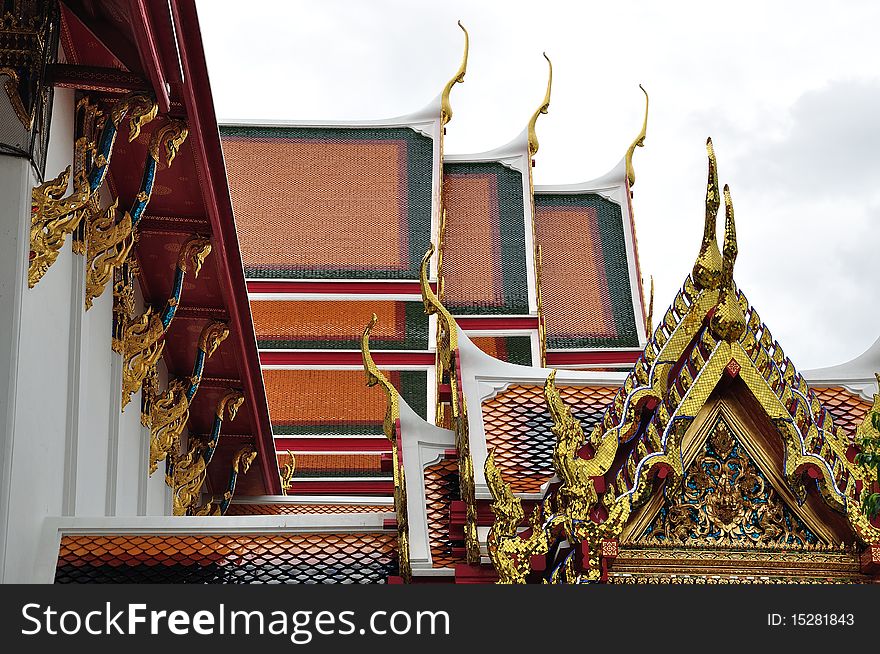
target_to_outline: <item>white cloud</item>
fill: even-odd
[[[839,363],[858,354],[876,339],[880,322],[872,264],[880,204],[877,110],[880,97],[874,31],[880,19],[880,3],[850,1],[844,8],[825,2],[742,2],[726,5],[705,2],[539,3],[515,1],[430,3],[326,0],[320,3],[250,1],[245,12],[238,1],[199,1],[199,11],[219,118],[328,119],[380,118],[408,113],[430,102],[458,66],[463,38],[454,22],[460,18],[472,36],[467,78],[453,93],[454,118],[448,127],[447,152],[479,152],[502,144],[518,134],[543,95],[547,67],[539,53],[545,49],[554,61],[554,86],[550,112],[537,124],[541,145],[534,177],[537,183],[565,183],[597,177],[616,163],[641,125],[642,97],[636,85],[643,82],[652,98],[646,147],[636,153],[635,209],[643,274],[655,276],[657,309],[664,308],[691,267],[701,236],[705,179],[705,137],[714,137],[722,182],[729,182],[734,193],[740,250],[735,279],[801,369]]]

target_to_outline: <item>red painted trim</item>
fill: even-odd
[[[563,365],[613,365],[617,364],[630,365],[634,364],[642,354],[642,350],[612,351],[568,352],[555,352],[547,351],[546,356],[546,366]]]
[[[56,63],[48,66],[47,71],[48,82],[56,87],[80,89],[80,90],[122,94],[131,91],[146,91],[151,88],[148,82],[139,75],[126,72],[111,68],[91,66],[80,66]]]
[[[130,22],[136,44],[142,64],[151,82],[158,106],[160,114],[167,114],[170,109],[170,99],[167,81],[159,51],[159,46],[150,13],[145,0],[129,0]]]
[[[633,244],[633,253],[639,293],[639,301],[641,308],[642,314],[645,318],[647,314],[647,308],[645,305],[645,298],[638,249],[638,244],[635,225],[634,213],[632,205],[632,199],[633,195],[629,183],[628,178],[625,178],[624,184],[630,223],[630,228]],[[653,334],[646,334],[646,338],[650,340]],[[643,322],[642,328],[646,327]]]
[[[454,569],[455,573],[455,584],[487,584],[494,583],[498,580],[498,575],[492,565],[480,565],[456,564]]]
[[[267,494],[282,494],[274,443],[251,315],[223,157],[200,29],[194,0],[170,0],[176,31],[184,82],[182,88],[190,131],[189,139],[197,165],[203,175],[201,186],[204,201],[211,224],[216,266],[224,303],[230,314],[231,339],[234,343],[247,403],[254,418],[254,435],[259,456],[258,462]]]
[[[386,453],[391,451],[391,443],[384,437],[357,439],[338,437],[317,438],[311,439],[292,437],[281,437],[275,439],[275,448],[280,454],[289,450],[296,452],[332,451]]]
[[[456,322],[463,330],[470,331],[493,330],[534,329],[538,329],[538,321],[537,317],[527,316],[522,317],[455,317]]]
[[[335,482],[321,481],[310,482],[303,479],[295,479],[290,486],[289,495],[343,495],[366,496],[393,496],[393,481],[343,481]],[[394,511],[393,507],[389,507],[389,512]]]
[[[308,366],[331,365],[350,365],[363,366],[361,352],[328,351],[279,351],[263,350],[259,353],[261,365],[287,365]],[[435,361],[435,354],[428,352],[413,352],[373,351],[373,358],[377,365],[390,367],[403,365],[418,366],[433,366]]]
[[[421,295],[420,282],[408,281],[373,281],[363,282],[341,281],[296,281],[274,280],[248,280],[247,285],[248,292],[253,294],[270,293],[289,293],[339,295],[377,294],[396,295]],[[431,287],[436,290],[436,284],[432,282]]]
[[[78,21],[95,39],[106,51],[130,72],[135,73],[139,72],[141,63],[137,50],[126,37],[117,28],[106,21],[87,13],[80,3],[66,2],[61,4],[62,15],[65,21],[72,18]],[[75,52],[66,52],[69,64],[79,64],[80,59]]]

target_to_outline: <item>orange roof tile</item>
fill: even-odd
[[[393,505],[313,504],[270,504],[266,503],[254,504],[237,504],[233,503],[229,508],[226,515],[266,515],[337,514],[372,513],[394,513],[395,509]]]
[[[444,206],[447,212],[447,221],[443,247],[444,301],[450,305],[476,304],[503,305],[504,301],[500,251],[497,178],[494,174],[470,175],[445,174],[444,179]]]
[[[263,369],[263,377],[274,434],[313,433],[356,433],[361,434],[380,433],[386,409],[386,397],[379,386],[367,387],[364,372],[360,370],[309,370]],[[423,371],[386,371],[389,379],[411,406],[423,414],[426,401],[426,377]]]
[[[360,349],[360,336],[374,312],[379,320],[371,333],[371,344],[373,348],[427,349],[427,319],[420,302],[357,300],[319,301],[263,300],[253,299],[250,304],[258,342],[261,348],[309,348],[314,349],[331,348]]]
[[[176,582],[187,581],[241,583],[268,582],[307,583],[381,583],[396,570],[396,533],[375,533],[246,535],[199,535],[185,536],[163,535],[90,535],[64,536],[61,540],[55,583],[121,582],[130,581]]]
[[[315,454],[295,453],[296,466],[293,479],[308,477],[339,476],[390,476],[391,472],[382,472],[381,467],[381,454]],[[290,459],[286,454],[279,454],[279,464],[283,465]]]
[[[454,313],[479,314],[520,314],[528,312],[528,298],[525,248],[522,174],[495,162],[465,163],[445,163],[443,191],[446,220],[442,248],[443,302]]]
[[[408,128],[222,127],[222,143],[245,271],[249,277],[315,278],[320,277],[417,278],[418,260],[429,243],[432,205],[433,140]]]
[[[843,428],[849,436],[853,436],[873,403],[841,387],[818,388],[811,386],[822,404],[832,415],[835,425]]]
[[[595,347],[621,347],[638,345],[633,296],[629,279],[630,272],[621,206],[595,194],[545,194],[535,195],[535,232],[537,243],[542,249],[541,285],[548,349],[581,349]]]
[[[263,373],[272,424],[302,423],[310,424],[355,422],[353,423],[379,423],[383,420],[386,406],[386,398],[380,387],[366,387],[364,372],[357,370],[286,370],[264,369]]]
[[[432,564],[434,568],[451,567],[464,561],[453,554],[453,544],[449,537],[450,511],[450,502],[459,498],[459,489],[458,466],[456,460],[444,459],[425,468],[424,474],[425,488],[425,496],[430,547],[432,556]]]
[[[242,256],[246,266],[262,264],[349,268],[394,267],[405,270],[409,264],[408,252],[400,247],[396,235],[406,232],[405,178],[406,144],[398,141],[388,141],[335,143],[303,140],[261,141],[256,145],[252,140],[226,137],[223,142],[236,221],[239,226]]]
[[[495,461],[513,492],[522,493],[540,493],[540,487],[554,475],[552,456],[555,440],[551,430],[553,422],[547,410],[542,385],[513,385],[492,398],[483,402],[483,417],[487,448],[495,448]],[[606,407],[613,398],[618,388],[603,386],[559,386],[560,395],[571,410],[574,417],[580,420],[586,435],[594,424],[600,421]]]
[[[478,337],[470,336],[470,341],[486,354],[503,361],[524,365],[532,365],[531,350],[531,339],[527,336]]]

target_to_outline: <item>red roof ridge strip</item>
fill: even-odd
[[[205,182],[201,187],[215,242],[216,261],[224,303],[228,308],[238,349],[244,355],[238,360],[243,386],[253,414],[259,465],[268,494],[282,494],[267,403],[263,385],[255,334],[250,312],[241,254],[236,231],[221,145],[196,8],[194,0],[171,0],[170,4],[178,38],[179,56],[184,75],[182,94],[188,117],[194,157],[205,174]]]

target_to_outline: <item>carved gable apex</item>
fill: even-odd
[[[712,397],[701,410],[682,440],[683,479],[676,485],[668,484],[654,495],[634,517],[622,535],[622,540],[639,546],[732,548],[833,549],[851,546],[856,538],[844,517],[830,510],[815,492],[808,494],[804,503],[799,503],[784,477],[784,453],[773,425],[755,414],[748,398],[738,399],[748,392],[741,384],[734,383]]]

